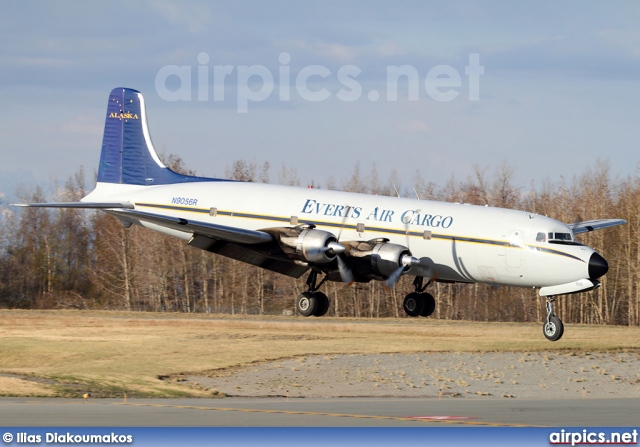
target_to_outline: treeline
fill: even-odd
[[[280,314],[294,312],[296,296],[305,290],[306,276],[296,280],[190,247],[182,241],[139,227],[125,228],[118,219],[101,212],[68,209],[12,208],[3,211],[0,227],[0,306],[25,309],[64,308],[247,314]],[[525,189],[515,186],[512,168],[507,163],[492,171],[476,166],[473,176],[464,181],[452,180],[441,186],[425,181],[418,172],[410,185],[403,188],[395,173],[386,181],[380,179],[375,164],[365,175],[357,164],[350,178],[339,184],[332,178],[319,187],[383,195],[398,195],[519,209],[546,215],[565,222],[612,217],[627,219],[628,225],[581,235],[579,239],[602,253],[610,264],[610,271],[602,280],[602,287],[594,291],[560,298],[555,307],[556,312],[566,323],[640,325],[640,293],[638,286],[640,259],[640,175],[618,180],[611,178],[607,163],[600,163],[571,181],[563,178]],[[544,301],[535,290],[504,287],[498,289],[483,285],[437,284],[429,286],[438,303],[433,318],[484,321],[542,321],[545,316]],[[403,317],[402,300],[412,289],[411,278],[404,278],[388,293],[378,281],[346,287],[340,283],[328,283],[322,287],[332,301],[329,315],[356,317]],[[19,194],[23,202],[76,201],[85,195],[85,175],[81,169],[49,198],[40,188]],[[245,181],[270,182],[273,172],[268,163],[260,164],[238,160],[226,172],[227,177]],[[275,173],[276,183],[299,186],[301,182],[294,170],[284,166]],[[170,156],[166,163],[175,170],[186,172],[180,159]]]

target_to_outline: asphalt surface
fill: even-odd
[[[9,427],[109,427],[158,427],[162,426],[245,427],[314,427],[489,426],[564,426],[640,426],[640,398],[575,399],[488,399],[476,400],[449,398],[338,398],[332,399],[274,398],[176,399],[167,400],[159,399],[122,400],[3,398],[0,402],[0,426]]]
[[[224,393],[227,398],[207,399],[66,399],[0,398],[0,426],[86,427],[344,427],[447,426],[565,426],[640,426],[640,392],[639,353],[562,354],[544,353],[450,353],[308,356],[225,370],[205,376],[190,376],[186,379],[204,388]]]

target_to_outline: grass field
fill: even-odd
[[[354,319],[279,317],[242,317],[238,316],[76,311],[32,311],[0,310],[0,396],[55,396],[78,397],[87,392],[96,397],[161,397],[212,396],[212,392],[190,387],[181,382],[181,373],[194,372],[204,375],[209,371],[279,359],[318,354],[406,353],[435,351],[456,352],[542,351],[587,352],[640,351],[640,328],[566,325],[564,338],[553,344],[542,337],[542,324],[487,323],[417,319]]]

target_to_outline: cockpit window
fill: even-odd
[[[548,233],[548,240],[551,242],[572,242],[573,240],[571,233],[550,233],[552,232]]]
[[[545,233],[541,232],[539,232],[538,234],[537,232],[536,241],[539,242],[544,242],[546,241],[546,237]]]

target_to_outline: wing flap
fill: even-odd
[[[592,231],[615,226],[622,225],[628,223],[622,219],[601,219],[599,220],[595,220],[580,222],[573,223],[568,225],[572,230],[574,234],[579,234]]]
[[[127,221],[136,220],[152,223],[176,230],[198,234],[230,242],[245,244],[258,244],[272,241],[273,237],[269,234],[264,232],[197,221],[176,217],[144,212],[140,211],[120,209],[120,210],[111,209],[107,212]]]
[[[189,245],[201,249],[262,268],[295,278],[298,278],[310,269],[308,266],[297,264],[292,260],[278,259],[268,255],[266,252],[260,252],[253,249],[252,245],[234,243],[211,238],[207,236],[198,235],[189,240]]]

